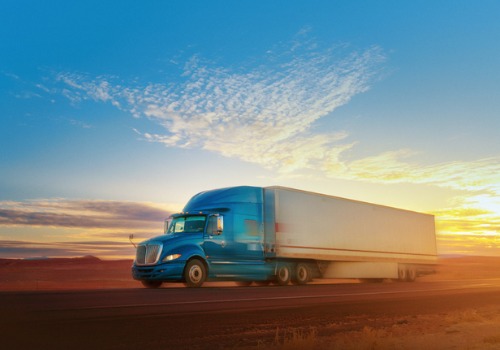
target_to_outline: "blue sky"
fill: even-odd
[[[143,239],[160,233],[163,217],[179,209],[193,194],[206,189],[243,184],[261,186],[282,185],[436,214],[440,253],[500,254],[500,45],[500,4],[496,1],[381,1],[212,1],[123,1],[47,2],[8,0],[0,4],[0,257],[96,255],[104,257],[128,256],[132,251],[126,240],[131,232]]]

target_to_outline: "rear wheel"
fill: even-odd
[[[407,271],[407,275],[406,280],[409,282],[414,282],[417,276],[417,273],[416,268],[412,267],[409,267]]]
[[[142,283],[144,287],[152,289],[159,288],[162,284],[162,282],[160,281],[156,281],[142,280],[141,283]]]
[[[290,268],[288,264],[280,264],[277,269],[276,278],[276,282],[278,285],[285,286],[285,285],[289,284],[291,277],[291,272]]]
[[[197,259],[192,259],[194,260],[189,261],[185,268],[184,275],[185,282],[188,287],[201,287],[205,281],[207,273],[205,265],[201,261]]]
[[[407,281],[408,272],[405,266],[400,266],[398,270],[398,280],[401,281]]]
[[[296,267],[294,272],[294,276],[291,281],[295,284],[302,285],[307,284],[310,280],[310,271],[308,266],[304,263],[298,263]]]

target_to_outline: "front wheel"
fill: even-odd
[[[196,259],[192,259],[186,266],[184,272],[184,276],[185,282],[188,287],[201,287],[205,281],[207,276],[206,268],[202,261]]]

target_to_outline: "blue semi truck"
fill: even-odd
[[[136,257],[132,267],[133,278],[142,282],[145,287],[158,288],[165,282],[183,282],[189,287],[201,287],[205,281],[235,281],[242,285],[275,283],[279,285],[296,284],[305,284],[315,278],[355,278],[374,281],[388,278],[412,282],[418,275],[431,271],[436,261],[436,243],[433,216],[374,204],[282,187],[261,187],[239,186],[202,192],[192,197],[181,212],[170,216],[165,222],[165,234],[142,242],[137,246]]]

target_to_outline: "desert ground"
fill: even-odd
[[[139,288],[140,283],[132,279],[130,269],[132,265],[132,260],[101,260],[91,255],[79,258],[61,258],[28,260],[6,259],[0,259],[0,291],[32,291],[37,290],[41,291],[60,290],[101,289],[116,288]]]
[[[486,304],[468,303],[462,307],[456,305],[452,308],[436,308],[435,312],[427,310],[415,311],[410,314],[382,315],[373,323],[373,317],[348,317],[329,323],[321,323],[316,319],[310,318],[307,324],[303,324],[299,327],[284,323],[267,331],[261,341],[249,343],[242,342],[230,343],[216,348],[245,349],[438,349],[500,349],[500,305],[496,300]],[[55,291],[102,290],[142,288],[139,282],[132,280],[130,276],[131,260],[106,261],[91,257],[68,259],[18,260],[0,259],[0,298],[3,293],[37,291],[41,293]],[[417,289],[427,283],[446,281],[477,281],[478,285],[490,280],[498,281],[500,277],[500,257],[454,257],[439,259],[435,274],[420,277],[413,285]],[[208,287],[237,287],[233,284],[207,283]],[[359,283],[353,280],[323,281],[319,283]],[[165,285],[165,288],[183,288],[183,285]],[[209,344],[200,344],[199,348],[214,348]]]

